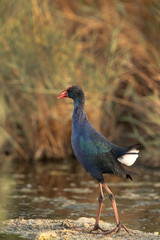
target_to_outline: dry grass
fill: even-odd
[[[56,1],[31,0],[27,1],[12,1],[2,0],[0,4],[1,25],[0,32],[0,52],[1,60],[0,69],[1,73],[0,80],[1,89],[0,96],[1,107],[0,112],[0,121],[1,125],[0,144],[2,153],[10,154],[15,158],[23,159],[64,158],[72,154],[70,143],[72,104],[69,100],[63,101],[56,101],[57,94],[69,85],[76,84],[81,86],[85,90],[87,101],[87,112],[93,124],[111,140],[121,145],[138,142],[142,143],[146,148],[143,159],[148,165],[159,166],[158,156],[160,152],[159,148],[160,140],[160,76],[159,69],[160,61],[159,48],[160,36],[159,32],[160,22],[160,5],[158,1],[147,0],[130,2],[126,1],[105,1],[101,0],[69,1],[64,0]]]

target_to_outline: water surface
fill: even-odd
[[[3,184],[3,190],[8,189],[4,194],[5,199],[1,199],[1,215],[8,219],[22,217],[27,219],[32,218],[40,218],[63,219],[67,218],[72,219],[77,219],[80,217],[96,217],[98,202],[98,183],[88,174],[76,160],[65,163],[56,163],[29,165],[25,165],[20,167],[14,166],[5,169],[5,173],[1,174],[1,181]],[[147,232],[155,232],[159,231],[160,221],[160,170],[139,169],[142,174],[138,177],[134,177],[134,181],[126,180],[110,175],[106,175],[105,178],[107,184],[115,195],[116,200],[119,213],[122,222],[129,228],[135,229]],[[103,221],[107,221],[111,223],[115,222],[111,203],[106,192],[104,192],[105,198],[101,218]]]

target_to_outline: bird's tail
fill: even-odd
[[[140,172],[135,169],[131,167],[130,167],[136,160],[138,156],[139,150],[143,149],[143,146],[140,144],[136,144],[134,145],[133,145],[129,147],[128,146],[128,151],[118,160],[120,161],[123,168],[126,174],[126,178],[130,178],[132,180],[131,174],[132,175],[140,175]]]
[[[138,144],[134,145],[133,145],[127,148],[125,153],[121,156],[118,158],[117,159],[120,163],[126,165],[124,166],[129,166],[133,165],[136,160],[138,157],[139,151],[142,147],[142,145]]]
[[[144,149],[143,145],[138,143],[139,144],[135,144],[128,147],[128,149],[134,149],[134,148],[138,150],[140,150]]]

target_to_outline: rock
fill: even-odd
[[[45,231],[47,232],[43,232],[37,235],[35,239],[36,240],[50,240],[57,239],[57,235],[55,231]]]
[[[159,234],[159,232],[154,232],[154,235],[158,236]]]

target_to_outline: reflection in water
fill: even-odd
[[[57,164],[53,163],[45,165],[40,164],[28,166],[10,168],[6,170],[8,176],[9,176],[12,187],[12,191],[7,191],[6,194],[7,197],[5,202],[3,211],[7,213],[7,219],[22,217],[27,218],[45,218],[60,219],[65,218],[76,219],[80,217],[96,217],[98,202],[98,183],[90,177],[76,160],[74,160],[66,164]],[[106,175],[105,178],[106,182],[115,195],[119,212],[121,219],[125,225],[130,228],[150,232],[159,231],[160,219],[160,172],[157,171],[142,169],[143,175],[135,178],[134,182],[125,180],[111,175]],[[104,207],[102,211],[101,220],[115,223],[114,217],[110,201],[105,193]]]

